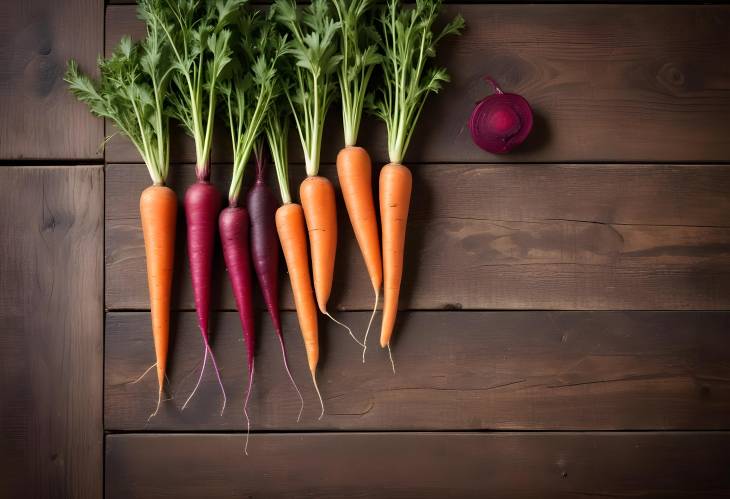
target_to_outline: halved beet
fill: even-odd
[[[528,102],[520,95],[509,93],[504,93],[496,82],[491,77],[484,77],[485,81],[491,85],[495,93],[478,102],[472,113],[468,123],[474,143],[486,151],[497,154],[507,153],[520,144],[526,139],[532,129],[533,121],[532,111]]]

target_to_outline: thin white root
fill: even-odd
[[[303,397],[299,388],[294,380],[289,368],[288,363],[286,357],[286,352],[285,347],[283,342],[283,338],[281,334],[278,335],[280,342],[284,366],[287,374],[290,380],[292,385],[296,391],[298,396],[300,400],[300,408],[299,413],[297,418],[297,422],[300,422],[301,416],[303,411],[304,403]]]
[[[396,372],[392,351],[389,343],[388,342],[387,347],[391,364],[393,373],[395,376]]]
[[[376,315],[379,298],[379,289],[375,291],[375,300],[373,309],[366,331],[363,341],[362,363],[365,363],[365,358],[367,347],[367,341],[368,335],[372,325],[375,315]]]
[[[151,370],[157,366],[157,363],[153,363],[150,367],[146,369],[142,375],[140,376],[134,381],[127,383],[128,384],[132,385],[136,384],[142,380]]]
[[[249,374],[249,382],[247,391],[244,403],[243,411],[246,419],[247,425],[247,429],[244,450],[245,455],[248,456],[248,448],[250,433],[250,420],[249,415],[247,409],[250,397],[252,386],[255,369],[255,358],[252,362],[251,370]]]
[[[316,375],[314,371],[311,371],[312,378],[314,386],[320,402],[321,406],[321,413],[318,419],[318,421],[322,419],[325,411],[324,406],[323,400],[320,392],[316,378]]]
[[[324,314],[334,322],[339,325],[345,328],[354,341],[359,345],[364,348],[365,346],[364,344],[357,339],[354,335],[352,331],[348,326],[341,322],[335,319],[329,312],[325,311]]]
[[[220,371],[217,365],[215,358],[211,349],[208,342],[206,340],[206,347],[210,355],[211,360],[213,364],[217,379],[219,385],[223,396],[223,401],[222,408],[220,414],[222,416],[226,407],[227,402],[227,398],[225,390],[220,375]]]
[[[158,398],[156,407],[155,411],[151,414],[149,416],[147,419],[147,423],[155,416],[158,414],[162,400],[162,395],[163,391],[161,388],[158,392]]]
[[[198,380],[192,392],[187,399],[181,408],[181,412],[184,411],[187,405],[195,394],[202,380],[206,365],[208,354],[208,350],[207,345],[204,345],[204,356],[203,363]]]

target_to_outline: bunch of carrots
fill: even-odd
[[[301,9],[291,0],[277,0],[267,14],[245,9],[246,0],[140,0],[139,16],[147,25],[147,35],[140,43],[124,38],[111,57],[99,61],[100,79],[94,80],[80,72],[75,62],[70,60],[66,78],[73,93],[97,115],[111,120],[135,145],[149,171],[153,184],[140,194],[140,213],[144,238],[158,386],[156,415],[164,392],[170,331],[170,301],[178,204],[176,193],[165,185],[169,169],[170,123],[173,119],[194,139],[197,181],[186,190],[183,203],[187,229],[187,250],[204,357],[198,381],[183,406],[183,410],[197,391],[209,358],[222,391],[222,415],[227,398],[210,341],[209,319],[213,252],[218,231],[246,345],[248,381],[243,411],[249,428],[248,403],[255,372],[254,345],[253,273],[258,282],[281,348],[284,368],[303,406],[303,399],[288,366],[278,304],[279,247],[285,258],[310,372],[324,415],[324,407],[316,376],[319,358],[318,311],[344,328],[361,347],[364,363],[368,334],[375,317],[382,288],[383,306],[380,346],[389,350],[397,313],[402,274],[407,221],[412,186],[411,173],[402,162],[428,94],[437,92],[448,77],[446,70],[430,67],[437,43],[446,35],[459,33],[465,24],[459,15],[436,34],[433,29],[442,0],[419,0],[408,8],[393,0],[377,9],[371,0],[315,0]],[[330,105],[340,97],[345,142],[336,159],[339,184],[374,294],[373,310],[362,342],[327,310],[333,282],[337,244],[336,192],[331,181],[319,174],[324,126]],[[372,163],[367,151],[357,145],[362,114],[366,109],[386,123],[389,163],[381,169],[379,183],[380,231],[372,188]],[[233,163],[227,206],[223,208],[223,196],[210,181],[212,140],[218,112],[230,133]],[[307,177],[298,188],[301,205],[295,202],[289,189],[287,139],[292,122],[302,148]],[[275,168],[281,204],[265,182],[269,156]],[[256,164],[255,182],[243,198],[244,175],[252,156]]]

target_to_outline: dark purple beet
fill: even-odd
[[[245,208],[228,206],[219,215],[219,229],[225,263],[231,283],[247,348],[247,357],[248,373],[252,372],[255,342],[254,325],[254,313],[252,299],[252,285],[250,265],[249,238],[249,214]]]
[[[489,77],[484,78],[493,88],[495,93],[478,102],[469,120],[469,126],[474,143],[486,151],[497,154],[507,153],[520,144],[526,139],[532,129],[533,121],[532,111],[528,102],[520,95],[509,93],[504,93],[494,80]]]
[[[208,342],[208,321],[209,317],[212,273],[212,263],[214,251],[216,224],[217,218],[221,208],[222,196],[216,187],[205,181],[198,181],[187,189],[184,199],[187,229],[187,243],[195,304],[200,328],[206,342]]]
[[[277,334],[281,335],[281,327],[279,314],[278,289],[279,247],[275,221],[275,213],[279,203],[271,190],[265,183],[263,177],[263,168],[260,167],[256,182],[247,195],[247,205],[251,220],[251,254],[254,267],[263,296]]]

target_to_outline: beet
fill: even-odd
[[[509,152],[524,141],[530,133],[533,123],[532,111],[528,102],[520,95],[509,93],[504,93],[496,82],[489,77],[484,77],[485,81],[491,85],[495,93],[478,102],[472,113],[468,123],[474,143],[486,151],[497,154],[503,154]]]

